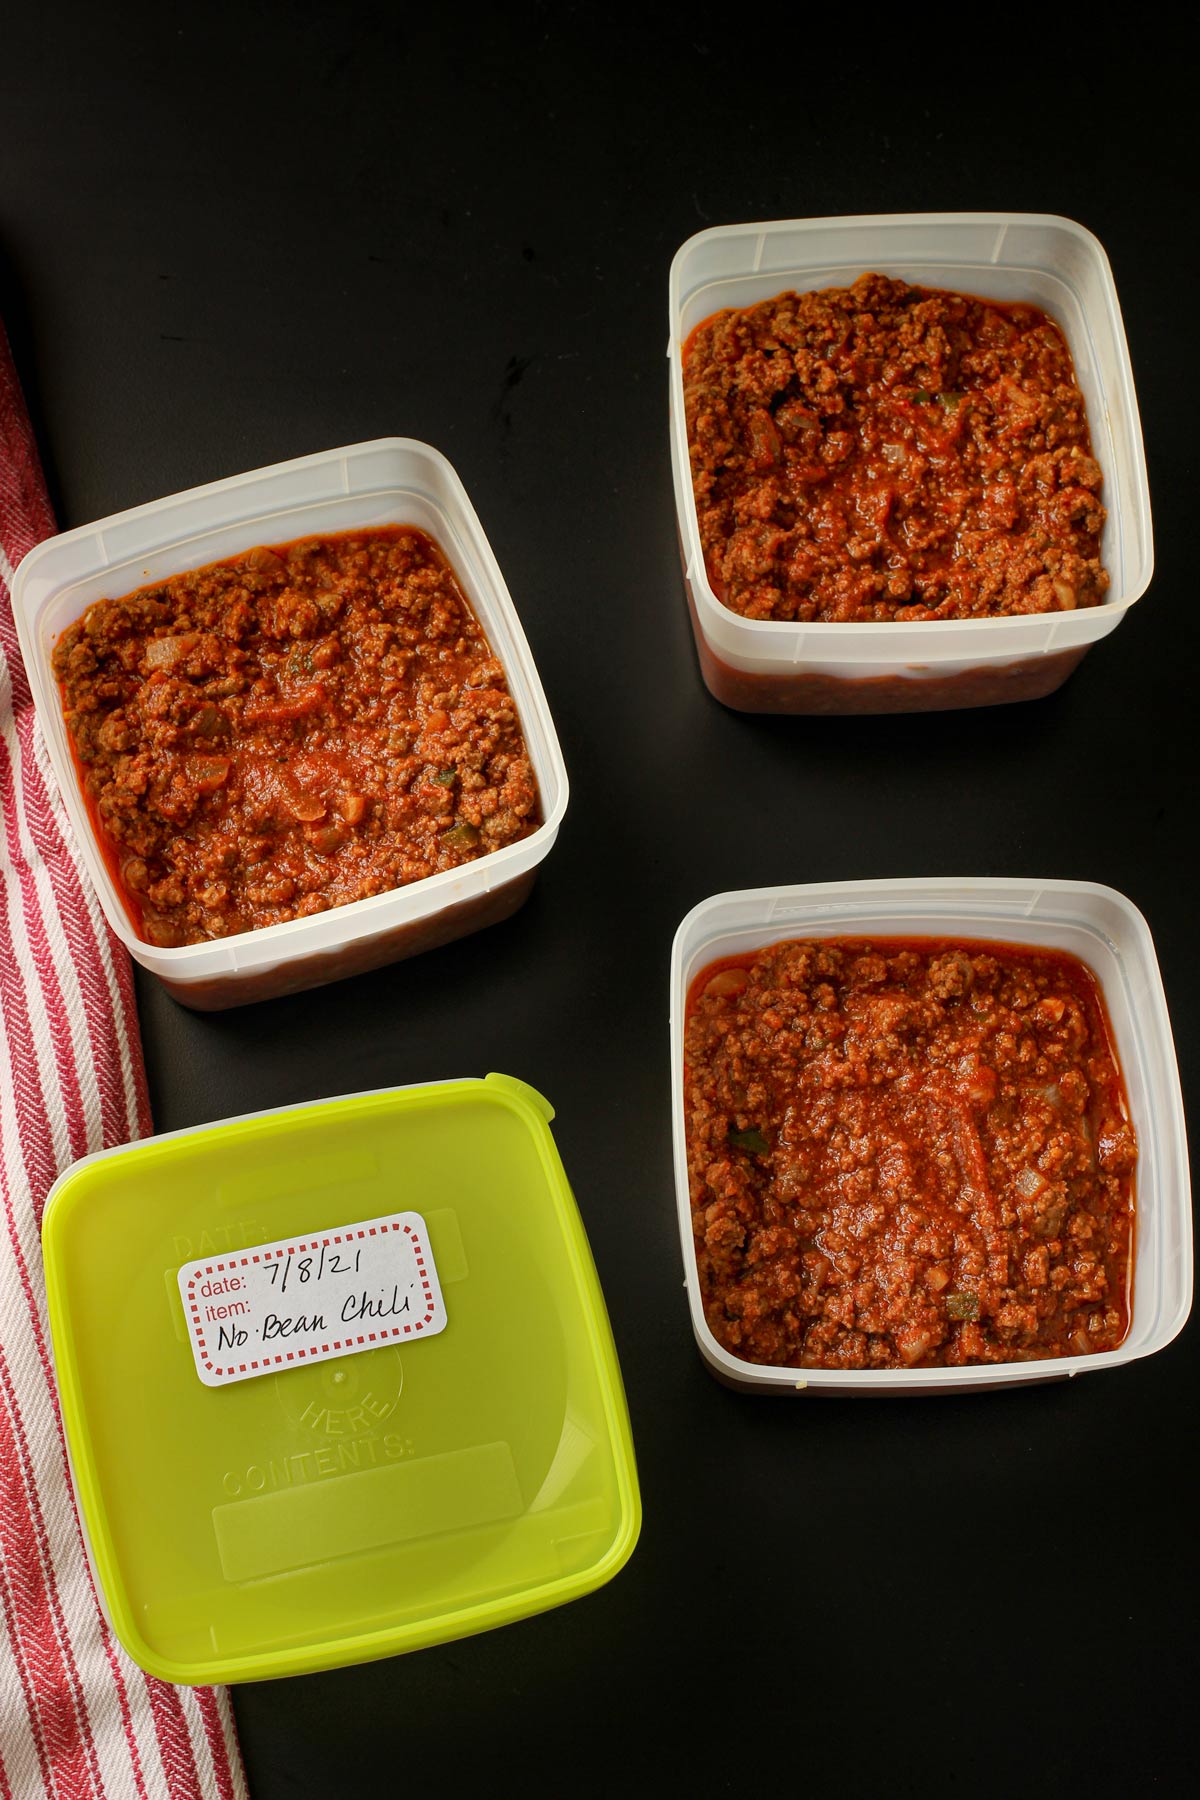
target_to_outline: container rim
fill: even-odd
[[[1010,228],[1060,228],[1084,243],[1109,269],[1109,260],[1100,239],[1087,227],[1068,216],[1054,213],[985,210],[974,212],[966,210],[934,211],[853,214],[833,214],[750,221],[739,221],[707,226],[687,237],[674,253],[670,270],[671,325],[674,332],[676,318],[679,280],[687,254],[703,243],[738,237],[766,236],[780,232],[833,231],[911,226],[993,226],[1005,233]]]
[[[199,532],[179,531],[141,551],[126,546],[110,560],[114,566],[188,544],[192,537],[244,526],[251,548],[256,519],[292,506],[361,499],[392,491],[387,485],[354,490],[344,476],[348,464],[387,452],[409,454],[432,465],[446,485],[454,510],[481,562],[491,601],[505,621],[545,747],[545,756],[525,733],[544,807],[548,786],[556,799],[535,832],[457,867],[319,913],[196,943],[171,947],[153,945],[136,933],[85,814],[75,771],[66,769],[51,731],[41,731],[58,788],[105,919],[131,956],[149,970],[179,986],[204,984],[222,973],[235,979],[307,954],[329,954],[394,927],[418,923],[464,901],[489,892],[540,863],[554,843],[569,802],[569,778],[541,678],[516,607],[475,508],[452,462],[435,446],[411,437],[387,436],[287,459],[153,499],[62,532],[35,545],[18,564],[11,581],[14,615],[37,710],[51,703],[48,681],[24,600],[28,584],[44,562],[57,559],[74,544],[91,541],[106,549],[103,536],[174,510],[306,471],[343,465],[343,482],[325,494],[289,502],[276,496],[259,512],[210,522]],[[88,578],[77,570],[63,586]],[[106,555],[93,572],[110,565]]]
[[[890,1393],[1042,1382],[1128,1363],[1166,1347],[1177,1337],[1191,1313],[1194,1280],[1189,1160],[1177,1058],[1152,934],[1144,915],[1126,895],[1106,884],[1066,879],[1052,881],[1009,877],[908,877],[874,878],[732,890],[705,897],[684,914],[673,937],[670,971],[671,1097],[673,1157],[680,1245],[693,1334],[704,1361],[740,1386],[766,1389]],[[1097,1355],[947,1368],[868,1370],[805,1369],[755,1364],[720,1346],[704,1318],[697,1277],[683,1115],[683,1020],[689,970],[719,938],[746,932],[768,943],[806,935],[856,935],[855,912],[886,910],[889,902],[922,901],[927,912],[945,911],[947,929],[968,937],[1004,939],[963,910],[966,891],[977,893],[979,903],[1026,900],[1010,921],[1036,920],[1038,899],[1049,891],[1065,900],[1090,898],[1114,906],[1129,928],[1131,941],[1141,957],[1147,981],[1147,1036],[1164,1063],[1162,1106],[1163,1135],[1176,1160],[1178,1227],[1181,1251],[1181,1280],[1177,1303],[1141,1348],[1131,1348],[1132,1325],[1123,1344]],[[747,918],[704,936],[697,931],[707,916],[732,905],[746,908]],[[836,923],[809,926],[795,913],[808,902],[813,915],[846,911]],[[1103,939],[1100,926],[1077,915],[1073,923]],[[909,935],[901,917],[887,932],[898,937]],[[790,915],[770,916],[775,904],[788,905]]]
[[[1113,629],[1147,590],[1154,574],[1154,544],[1144,444],[1124,325],[1109,258],[1096,234],[1073,218],[1053,213],[987,211],[926,212],[816,216],[710,225],[683,241],[671,261],[668,291],[672,461],[675,469],[676,504],[687,578],[710,645],[725,638],[725,653],[768,656],[776,673],[785,675],[789,662],[777,654],[780,645],[792,645],[794,660],[833,661],[895,663],[899,668],[1029,657],[1089,644]],[[998,235],[990,261],[999,268],[1005,236],[1011,228],[1065,232],[1083,247],[1098,272],[1116,352],[1112,376],[1113,396],[1127,417],[1134,478],[1128,504],[1137,508],[1145,544],[1139,565],[1125,590],[1095,606],[1066,614],[1008,615],[999,618],[921,621],[797,621],[749,619],[722,604],[707,577],[688,465],[682,382],[682,279],[689,256],[702,245],[723,240],[759,239],[758,250],[745,276],[757,275],[765,244],[773,235],[929,228],[995,228]],[[1106,479],[1115,483],[1115,474],[1106,467]]]

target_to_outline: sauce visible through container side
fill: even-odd
[[[160,947],[195,943],[319,913],[457,867],[529,835],[542,823],[537,782],[506,677],[443,554],[432,538],[412,526],[390,526],[303,539],[243,554],[95,604],[58,639],[53,655],[72,752],[96,840],[139,937]]]
[[[1062,331],[1042,310],[1026,304],[993,302],[866,273],[849,288],[785,294],[703,320],[690,332],[683,351],[684,402],[693,489],[707,574],[720,602],[747,618],[807,622],[957,619],[1045,613],[1098,605],[1110,583],[1099,554],[1102,472],[1093,457],[1085,407]]]
[[[1136,1141],[1102,996],[1093,972],[1073,955],[1033,947],[948,939],[840,939],[784,941],[704,968],[689,988],[684,1025],[684,1112],[693,1231],[705,1318],[719,1344],[748,1363],[867,1370],[1019,1362],[1113,1350],[1128,1333],[1131,1311]]]
[[[1003,704],[1041,698],[1057,689],[1087,653],[1088,644],[1004,663],[990,661],[946,673],[937,669],[854,678],[780,664],[780,672],[746,671],[724,661],[709,644],[697,616],[695,600],[685,569],[685,588],[702,677],[709,691],[726,706],[741,711],[801,715],[877,714],[918,711],[941,711]]]

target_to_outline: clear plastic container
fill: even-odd
[[[553,1107],[521,1080],[496,1074],[333,1099],[167,1134],[81,1159],[54,1184],[42,1220],[49,1314],[67,1444],[91,1563],[116,1636],[140,1667],[172,1683],[255,1680],[339,1667],[461,1638],[581,1597],[614,1577],[633,1552],[642,1519],[633,1445],[615,1346],[586,1236],[551,1130]],[[413,1338],[210,1387],[197,1374],[178,1282],[179,1266],[209,1258],[218,1291],[243,1250],[337,1231],[400,1212],[419,1212],[444,1299],[446,1328],[423,1342]]]
[[[1190,1313],[1193,1284],[1192,1222],[1186,1134],[1175,1048],[1154,946],[1146,921],[1129,900],[1111,888],[1085,882],[935,878],[860,881],[767,888],[721,894],[703,901],[684,918],[675,936],[670,974],[674,1162],[680,1233],[692,1325],[700,1352],[715,1375],[735,1387],[763,1392],[904,1393],[1007,1386],[1054,1379],[1123,1364],[1161,1349],[1178,1334]],[[718,1343],[704,1319],[694,1252],[683,1115],[683,1029],[686,998],[691,982],[706,964],[786,939],[836,937],[948,937],[1032,945],[1069,952],[1088,964],[1100,982],[1111,1022],[1138,1142],[1133,1308],[1129,1334],[1115,1351],[1034,1362],[958,1368],[861,1371],[766,1367],[737,1358]]]
[[[938,710],[1041,697],[1059,686],[1093,643],[1113,630],[1150,583],[1154,549],[1145,458],[1126,338],[1110,266],[1098,239],[1069,219],[1047,215],[982,213],[887,215],[758,223],[706,229],[678,250],[670,272],[670,435],[677,518],[689,606],[704,680],[717,699],[738,710],[806,714]],[[1064,330],[1084,397],[1108,515],[1101,552],[1112,583],[1102,606],[1048,615],[940,622],[794,623],[746,619],[718,602],[706,575],[691,482],[683,403],[682,347],[695,325],[719,310],[746,306],[788,290],[804,291],[850,283],[866,270],[1001,301],[1026,301],[1048,311]]]
[[[106,918],[131,955],[183,1003],[201,1010],[218,1009],[311,987],[415,954],[508,916],[521,905],[556,837],[569,798],[565,765],[538,673],[507,587],[467,494],[451,465],[437,450],[415,440],[394,438],[319,453],[190,490],[65,533],[36,546],[18,566],[12,589],[17,628],[38,716],[64,803]],[[71,752],[50,656],[57,638],[90,604],[248,550],[311,535],[397,524],[413,525],[432,535],[445,553],[509,681],[539,785],[544,821],[535,833],[456,869],[319,914],[221,939],[175,948],[157,948],[138,937],[95,840]]]

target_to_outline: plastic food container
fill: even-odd
[[[307,988],[377,967],[435,946],[511,915],[528,896],[540,863],[554,843],[569,796],[566,770],[541,683],[507,587],[463,486],[448,461],[431,446],[396,437],[304,457],[168,497],[47,540],[24,557],[11,584],[18,633],[38,716],[68,815],[107,920],[135,960],[158,977],[175,998],[196,1009],[217,1009]],[[544,822],[533,834],[460,867],[329,911],[222,939],[174,948],[153,947],[137,935],[93,834],[73,760],[50,656],[57,637],[93,603],[268,543],[393,523],[415,525],[437,539],[508,676],[540,789]]]
[[[632,1553],[641,1521],[634,1455],[617,1357],[587,1239],[549,1128],[552,1107],[523,1082],[495,1075],[355,1096],[239,1118],[85,1158],[62,1176],[49,1197],[43,1227],[51,1331],[68,1445],[92,1565],[116,1634],[139,1666],[171,1682],[239,1681],[311,1672],[436,1644],[527,1616],[590,1592],[614,1576]],[[207,1386],[193,1357],[177,1271],[193,1269],[206,1296],[224,1295],[241,1256],[283,1239],[300,1252],[388,1213],[420,1214],[444,1303],[445,1329],[420,1341],[416,1333],[307,1365],[285,1339],[269,1372]],[[291,1291],[324,1299],[293,1258]]]
[[[1111,270],[1100,242],[1079,224],[1050,214],[890,214],[713,227],[692,237],[677,251],[670,272],[670,430],[677,517],[689,607],[704,681],[717,698],[736,710],[803,714],[939,710],[1041,697],[1059,687],[1094,642],[1112,632],[1149,584],[1153,569],[1153,542],[1145,458],[1126,338]],[[682,346],[703,318],[786,292],[849,284],[866,270],[1000,301],[1025,301],[1049,311],[1064,331],[1084,397],[1108,515],[1101,552],[1112,582],[1103,605],[1068,613],[962,621],[806,623],[746,619],[718,602],[706,575],[692,488],[683,403]]]
[[[781,1393],[889,1394],[1000,1387],[1059,1378],[1127,1363],[1165,1347],[1179,1333],[1192,1307],[1193,1264],[1189,1166],[1181,1094],[1174,1044],[1154,947],[1147,922],[1127,898],[1110,888],[1090,882],[989,879],[874,880],[766,888],[719,894],[700,903],[683,919],[674,938],[671,973],[671,1020],[674,1164],[680,1233],[692,1325],[700,1352],[713,1373],[728,1384],[750,1391]],[[767,1367],[739,1359],[717,1343],[704,1318],[694,1252],[683,1115],[683,1028],[686,997],[692,980],[707,963],[791,938],[957,936],[1069,951],[1089,965],[1101,983],[1138,1140],[1133,1308],[1129,1334],[1115,1351],[1004,1365],[863,1371]]]

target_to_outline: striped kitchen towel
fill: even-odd
[[[80,862],[35,721],[8,600],[12,571],[23,555],[55,528],[5,334],[0,330],[0,1154],[0,1800],[142,1796],[146,1800],[245,1796],[246,1790],[226,1691],[176,1688],[143,1674],[127,1659],[104,1620],[82,1547],[50,1357],[39,1230],[43,1203],[56,1176],[74,1158],[151,1132],[130,962],[105,922]]]

